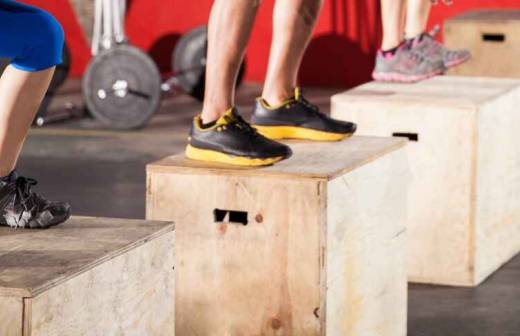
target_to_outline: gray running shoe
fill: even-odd
[[[380,50],[377,55],[375,68],[372,74],[373,79],[377,81],[396,82],[412,83],[426,79],[442,73],[445,71],[445,67],[434,64],[411,49],[408,44],[403,43],[393,55],[386,55]]]
[[[450,68],[468,61],[471,57],[471,53],[467,50],[452,50],[445,47],[437,41],[434,38],[438,31],[438,25],[429,33],[424,33],[410,42],[411,48],[414,51],[420,54],[434,64],[442,63],[445,68]]]
[[[15,228],[45,228],[59,224],[67,220],[70,216],[70,204],[62,202],[51,202],[46,200],[31,190],[31,187],[38,183],[33,179],[27,178],[20,176],[13,172],[6,181],[0,181],[0,226],[9,226]]]

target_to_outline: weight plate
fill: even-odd
[[[159,71],[156,65],[150,57],[139,49],[128,45],[119,45],[97,55],[90,64],[83,78],[83,94],[88,110],[94,117],[110,127],[118,129],[133,129],[143,127],[158,109],[160,102],[160,92],[161,79]]]
[[[207,26],[202,26],[192,30],[181,37],[175,48],[172,58],[172,66],[179,85],[185,92],[202,101],[204,97],[207,44]],[[237,79],[237,87],[241,84],[245,71],[245,64],[244,61],[241,65]]]
[[[205,65],[207,48],[207,26],[202,26],[192,30],[181,37],[176,46],[173,54],[172,65],[174,72],[179,84],[185,92],[195,97],[203,96],[204,88]]]

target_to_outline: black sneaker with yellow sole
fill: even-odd
[[[269,139],[261,135],[252,127],[237,113],[236,109],[233,108],[229,110],[210,127],[203,128],[200,116],[194,118],[187,148],[185,154],[189,159],[245,166],[262,166],[271,165],[279,161],[290,157],[292,153],[290,148],[285,145]]]
[[[296,88],[294,97],[287,100],[278,106],[272,107],[262,98],[257,99],[253,114],[251,121],[252,125],[263,135],[271,139],[298,139],[320,141],[337,141],[342,140],[352,135],[356,130],[356,124],[349,122],[336,120],[331,118],[319,111],[318,107],[312,104],[305,99],[298,88]]]

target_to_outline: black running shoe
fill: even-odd
[[[31,187],[37,184],[36,180],[19,176],[15,173],[12,173],[7,181],[0,181],[0,225],[16,228],[25,228],[36,229],[47,228],[61,223],[67,220],[70,216],[71,209],[69,203],[59,202],[51,202],[46,200],[31,190]]]
[[[261,166],[270,165],[291,156],[291,149],[285,145],[266,138],[260,134],[245,121],[241,117],[234,108],[228,111],[212,126],[208,128],[203,128],[201,120],[199,116],[195,117],[192,126],[189,139],[189,143],[186,149],[186,156],[191,159],[197,160],[217,162],[235,165],[246,166]]]
[[[261,98],[257,99],[252,118],[252,125],[263,135],[271,139],[299,139],[321,141],[338,141],[350,136],[356,131],[356,124],[333,119],[324,114],[319,111],[318,107],[308,102],[302,95],[299,89],[296,87],[294,97],[290,98],[281,105],[274,107],[269,106],[267,102]]]

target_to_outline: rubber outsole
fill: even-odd
[[[236,156],[216,151],[204,149],[197,148],[190,145],[187,145],[185,152],[186,157],[193,160],[211,162],[215,162],[233,165],[250,167],[269,166],[286,158],[282,156],[267,158],[254,158],[250,157]]]
[[[413,83],[427,79],[442,74],[443,72],[439,70],[428,74],[423,75],[409,76],[397,73],[375,73],[377,72],[372,73],[372,78],[377,81],[388,82],[409,83]]]
[[[266,137],[274,140],[289,139],[309,140],[318,141],[325,141],[329,142],[336,141],[340,141],[348,137],[352,136],[353,133],[348,133],[344,134],[327,132],[310,129],[306,128],[289,126],[269,126],[251,125],[257,129],[259,133]]]
[[[41,214],[38,218],[34,218],[26,222],[22,220],[22,223],[0,221],[0,226],[5,226],[10,227],[16,229],[16,228],[27,229],[47,229],[51,227],[56,226],[65,222],[71,217],[71,213],[69,212],[61,216],[53,217],[50,213],[46,211]]]

